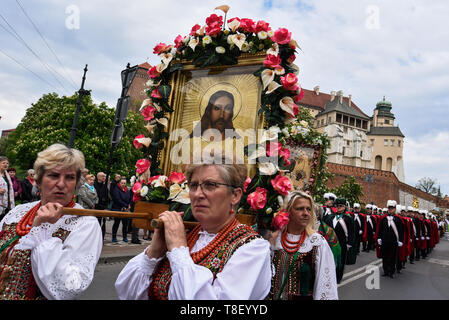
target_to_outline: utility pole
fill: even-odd
[[[69,147],[72,148],[74,147],[74,143],[77,131],[77,128],[79,116],[79,111],[80,113],[82,99],[84,95],[90,95],[89,91],[84,89],[84,85],[86,77],[86,74],[88,70],[87,67],[87,63],[84,69],[84,74],[82,80],[81,87],[78,92],[78,98],[73,122],[72,127],[70,132]]]

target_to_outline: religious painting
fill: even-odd
[[[161,161],[164,172],[181,171],[185,164],[201,161],[206,156],[213,156],[219,154],[225,154],[227,158],[244,164],[244,146],[256,142],[257,129],[262,128],[263,120],[258,113],[261,102],[262,85],[259,78],[252,74],[261,67],[262,61],[253,59],[245,63],[244,59],[234,66],[204,68],[200,69],[187,65],[175,75],[171,85],[174,89],[171,99],[174,111],[169,124],[170,135]]]
[[[315,186],[317,172],[319,168],[317,159],[320,159],[320,150],[314,146],[298,145],[290,141],[287,141],[286,146],[290,151],[290,160],[291,164],[287,167],[288,172],[286,174],[291,180],[293,188],[297,190],[310,191],[313,195]]]

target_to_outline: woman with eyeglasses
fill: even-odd
[[[284,215],[283,223],[277,223],[278,219],[274,218],[274,226],[281,228],[273,233],[271,239],[272,261],[275,271],[273,275],[272,284],[269,298],[275,300],[334,300],[338,298],[334,256],[325,238],[317,232],[316,227],[317,218],[314,212],[314,204],[311,196],[301,191],[293,191],[288,195],[285,207],[276,215]]]
[[[240,200],[247,171],[245,165],[229,164],[195,164],[189,166],[186,171],[192,212],[199,225],[186,235],[182,219],[182,212],[164,211],[159,217],[164,223],[164,229],[156,229],[150,246],[142,253],[130,260],[118,277],[115,286],[120,299],[204,300],[249,300],[264,299],[269,293],[271,279],[270,252],[269,243],[248,226],[239,223],[235,217],[235,213]]]

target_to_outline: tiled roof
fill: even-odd
[[[404,136],[399,128],[400,127],[371,127],[369,133],[368,131],[368,135],[376,135],[395,136],[400,136],[404,137]]]

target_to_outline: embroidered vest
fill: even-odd
[[[243,224],[240,224],[233,229],[223,241],[212,250],[210,254],[197,264],[208,268],[213,274],[215,280],[217,274],[221,272],[227,262],[238,248],[261,236],[248,226]],[[166,256],[158,265],[158,266],[153,274],[153,280],[149,288],[148,294],[150,299],[168,300],[168,292],[172,274],[169,261]]]
[[[31,250],[15,250],[11,248],[12,251],[8,258],[8,255],[10,247],[4,249],[0,257],[0,300],[45,300],[45,298],[39,289],[33,277],[31,265]],[[16,231],[17,222],[9,225],[4,224],[3,229],[0,233],[0,249],[17,235]],[[52,234],[53,237],[57,237],[64,241],[71,232],[60,228]]]
[[[296,260],[295,265],[290,273],[289,273],[287,282],[284,288],[280,299],[287,300],[313,299],[312,295],[315,281],[315,267],[317,246],[313,246],[313,249],[308,252],[299,254]],[[272,283],[268,299],[278,299],[282,284],[294,257],[295,253],[291,254],[282,249],[273,252],[272,263],[276,271],[272,278]]]

